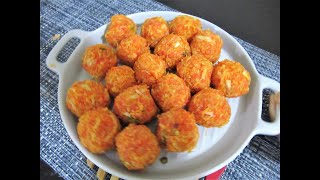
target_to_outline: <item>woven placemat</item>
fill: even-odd
[[[51,0],[41,0],[40,3],[40,157],[54,169],[59,175],[65,179],[96,179],[96,175],[97,168],[91,170],[86,164],[86,158],[76,147],[71,140],[62,123],[59,112],[57,100],[57,96],[58,76],[47,68],[45,62],[47,55],[58,41],[59,37],[73,29],[81,29],[87,31],[92,31],[107,23],[112,15],[116,13],[129,14],[138,12],[159,10],[164,11],[177,11],[158,2],[151,0],[137,0],[125,1],[109,0],[87,1]],[[226,170],[220,179],[280,179],[280,143],[276,137],[266,136],[255,136],[241,154],[232,162],[228,165]],[[240,39],[235,37],[248,53],[252,59],[259,73],[280,82],[280,58]],[[68,58],[74,48],[79,42],[74,39],[68,43],[59,56],[59,60],[63,61]],[[266,90],[264,94],[262,118],[268,120],[268,105],[267,100],[271,92],[270,90]],[[109,174],[105,178],[111,178]]]

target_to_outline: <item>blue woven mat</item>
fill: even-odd
[[[129,14],[138,12],[159,10],[164,11],[177,11],[153,0],[136,0],[128,1],[106,0],[91,1],[49,0],[41,0],[40,3],[40,157],[54,169],[59,175],[65,179],[95,179],[96,169],[92,170],[86,164],[86,158],[76,147],[71,140],[64,127],[60,118],[57,100],[57,96],[58,76],[46,67],[45,62],[47,55],[58,41],[51,38],[56,34],[60,34],[62,36],[67,32],[73,29],[80,29],[88,31],[94,30],[107,23],[112,15],[116,13]],[[280,143],[276,137],[266,136],[255,136],[241,154],[232,162],[228,166],[221,179],[280,179]],[[265,51],[255,46],[235,37],[248,53],[254,62],[259,73],[280,82],[280,57]],[[59,55],[60,60],[66,59],[71,53],[70,51],[79,43],[75,40],[68,43],[68,46]],[[266,89],[264,97],[264,110],[262,115],[263,119],[268,119],[267,112],[268,105],[266,100],[271,93]],[[111,178],[108,174],[106,179]]]

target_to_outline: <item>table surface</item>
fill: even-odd
[[[160,2],[168,6],[183,12],[195,15],[196,16],[200,16],[205,19],[214,23],[231,34],[238,37],[263,49],[280,56],[280,0],[223,0],[225,1],[207,0],[198,1],[190,0],[157,0]],[[40,179],[63,179],[51,169],[44,161],[40,160]]]

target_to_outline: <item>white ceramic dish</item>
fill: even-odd
[[[96,30],[91,32],[87,32],[80,30],[73,30],[64,35],[49,54],[46,61],[48,68],[55,72],[59,75],[58,98],[58,103],[61,116],[65,127],[71,138],[80,151],[95,164],[107,172],[119,177],[126,179],[194,179],[205,176],[214,172],[226,165],[238,156],[249,142],[253,136],[259,134],[272,135],[276,135],[280,133],[280,106],[277,107],[277,111],[276,120],[271,123],[266,122],[261,119],[262,101],[262,92],[264,88],[270,88],[275,91],[280,91],[280,84],[273,80],[259,75],[252,61],[247,53],[243,48],[233,37],[223,30],[215,25],[203,19],[197,17],[201,22],[204,29],[210,29],[221,36],[224,42],[223,48],[219,61],[228,58],[239,62],[251,73],[252,81],[250,87],[250,92],[246,95],[239,98],[228,99],[232,110],[230,122],[225,126],[221,128],[212,128],[205,130],[205,128],[199,126],[200,134],[199,142],[193,152],[189,153],[167,153],[168,160],[168,164],[161,164],[158,159],[154,164],[143,171],[138,172],[134,171],[128,171],[120,162],[114,150],[102,155],[96,155],[89,152],[81,145],[76,130],[77,120],[66,107],[65,102],[67,90],[76,80],[91,79],[89,75],[82,69],[81,64],[82,56],[86,47],[103,42],[103,37],[107,24]],[[184,13],[161,11],[153,11],[151,12],[144,12],[128,15],[136,24],[142,24],[145,19],[156,16],[161,16],[168,21]],[[67,42],[74,37],[78,37],[81,41],[65,63],[59,63],[57,60],[57,55]],[[162,151],[159,159],[166,153]]]

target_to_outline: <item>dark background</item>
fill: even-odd
[[[280,56],[280,0],[157,0],[160,2],[179,11],[197,16],[207,20],[213,23],[228,32],[228,33],[248,42],[265,50]],[[53,170],[40,159],[40,179],[58,179],[58,175],[52,171]]]
[[[213,23],[226,31],[230,34],[248,42],[265,50],[280,56],[280,0],[158,0],[158,1],[182,12],[200,17]]]

